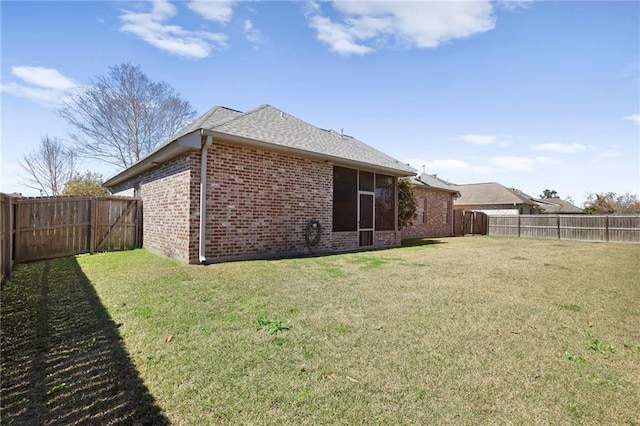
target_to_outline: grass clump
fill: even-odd
[[[284,330],[288,330],[292,327],[288,323],[281,321],[276,320],[268,319],[262,316],[255,321],[255,325],[260,329],[265,327],[269,332],[270,334],[274,334]]]

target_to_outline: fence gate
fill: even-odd
[[[22,262],[101,251],[113,251],[137,248],[141,245],[141,200],[136,198],[108,197],[51,197],[46,198],[18,199],[16,203],[15,226],[15,262]]]
[[[486,214],[482,212],[466,210],[454,210],[454,236],[475,235],[487,235],[487,226],[488,220]]]

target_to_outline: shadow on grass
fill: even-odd
[[[145,424],[162,425],[169,424],[142,381],[119,337],[117,327],[102,304],[92,285],[83,273],[75,258],[71,257],[17,265],[10,279],[2,285],[0,305],[1,311],[2,378],[0,415],[4,424]]]
[[[408,239],[402,240],[402,247],[412,247],[432,245],[440,244],[444,244],[447,242],[440,240],[438,240],[422,238],[423,239]]]

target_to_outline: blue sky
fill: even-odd
[[[640,193],[640,1],[603,2],[484,2],[228,2],[4,2],[0,2],[1,26],[1,191],[37,195],[20,184],[18,161],[26,152],[36,149],[43,134],[67,139],[67,125],[55,111],[66,90],[88,83],[93,76],[107,73],[108,67],[125,61],[138,65],[154,80],[164,80],[174,87],[201,113],[218,104],[245,111],[267,103],[320,127],[341,130],[417,168],[455,183],[496,182],[536,195],[549,188],[581,204],[588,192]],[[107,178],[117,171],[111,167],[85,161],[79,164],[80,171],[99,171]]]

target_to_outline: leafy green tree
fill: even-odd
[[[558,194],[557,191],[553,190],[545,189],[541,195],[540,196],[541,199],[558,198]]]
[[[417,203],[413,184],[409,178],[403,178],[398,180],[398,228],[401,229],[411,225],[417,216]]]
[[[88,171],[83,175],[77,174],[67,182],[61,195],[69,196],[92,195],[108,195],[110,194],[108,190],[102,186],[103,179],[101,174]]]

